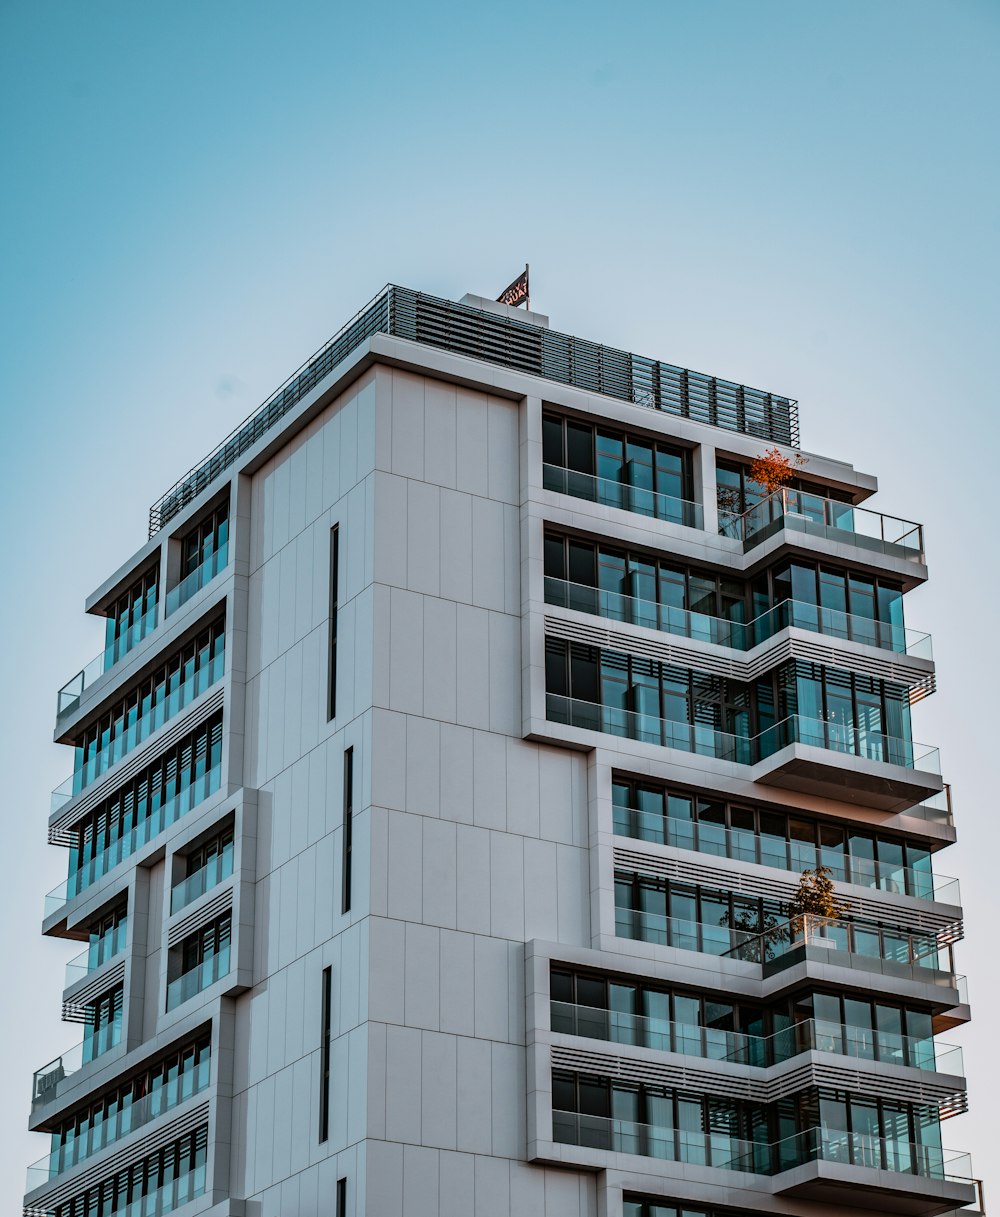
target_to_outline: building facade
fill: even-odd
[[[936,751],[914,742],[910,708],[935,687],[929,640],[905,621],[906,593],[927,579],[921,527],[869,510],[876,479],[836,460],[800,453],[795,401],[554,332],[546,318],[469,296],[458,304],[389,286],[151,511],[149,541],[88,598],[85,609],[106,619],[105,650],[59,692],[55,739],[74,748],[74,774],[53,796],[49,840],[69,850],[68,880],[47,897],[43,932],[86,944],[67,969],[63,1011],[84,1039],[34,1075],[30,1127],[51,1137],[51,1151],[29,1171],[25,1213],[67,1217],[177,1213],[241,1217],[831,1217],[846,1210],[930,1217],[981,1204],[967,1157],[944,1148],[943,1120],[966,1109],[960,1052],[936,1038],[970,1016],[953,949],[963,930],[957,883],[938,873],[936,853],[956,838]],[[838,917],[788,910],[803,871],[827,866],[843,906]],[[750,462],[774,446],[792,462],[790,482],[770,495],[750,477]]]

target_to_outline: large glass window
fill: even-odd
[[[232,915],[227,913],[182,941],[171,953],[170,968],[173,978],[168,982],[166,1008],[168,1012],[229,973],[232,930]]]
[[[679,524],[700,528],[700,513],[692,500],[691,454],[689,450],[631,433],[625,433],[546,413],[543,417],[543,484],[548,489]]]
[[[73,791],[77,793],[144,740],[222,676],[225,662],[225,619],[219,618],[169,657],[165,662],[85,729],[76,740],[75,749]]]
[[[105,610],[106,624],[104,670],[108,669],[151,631],[156,625],[156,610],[159,594],[159,561],[151,566]]]

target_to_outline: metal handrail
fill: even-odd
[[[384,333],[704,423],[798,448],[799,444],[798,412],[796,400],[561,333],[515,318],[388,284],[201,462],[191,468],[150,508],[149,533],[151,537],[266,433],[359,346],[376,333]]]

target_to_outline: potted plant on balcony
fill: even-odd
[[[848,910],[848,905],[836,894],[831,869],[821,864],[814,869],[805,869],[801,874],[798,886],[790,901],[783,906],[783,913],[788,919],[788,931],[791,942],[800,939],[804,943],[834,948],[836,944],[832,936],[824,932],[829,922],[839,920]]]

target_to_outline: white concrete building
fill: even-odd
[[[30,1127],[52,1135],[51,1151],[29,1171],[25,1213],[77,1217],[174,1212],[186,1217],[705,1217],[893,1212],[928,1217],[979,1203],[968,1159],[942,1149],[941,1121],[966,1106],[960,1054],[934,1038],[970,1016],[951,946],[962,934],[957,884],[937,874],[931,857],[956,836],[935,752],[912,742],[910,705],[935,687],[928,639],[903,625],[904,593],[927,578],[920,527],[861,508],[877,484],[850,466],[809,453],[787,487],[768,498],[748,475],[764,447],[799,451],[794,401],[555,333],[545,318],[469,296],[458,305],[390,286],[151,511],[150,541],[95,590],[85,608],[108,619],[106,650],[60,692],[55,739],[75,747],[74,776],[54,794],[49,839],[70,849],[69,880],[48,899],[43,932],[88,944],[66,973],[65,1017],[83,1023],[85,1041],[35,1074]],[[801,871],[828,865],[845,909],[837,919],[789,915]]]

